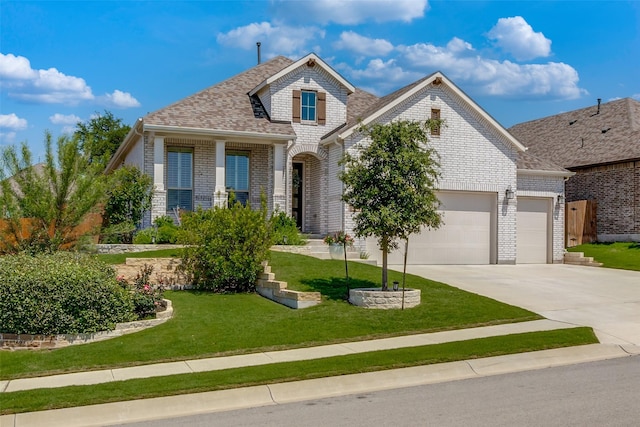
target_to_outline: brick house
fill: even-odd
[[[268,209],[284,211],[293,216],[303,232],[318,235],[337,230],[353,231],[352,212],[341,200],[342,184],[338,179],[339,161],[345,150],[353,150],[362,137],[356,130],[359,123],[388,122],[402,119],[423,121],[431,117],[441,117],[446,124],[431,140],[440,155],[442,178],[438,188],[446,225],[436,231],[425,231],[411,238],[410,263],[488,264],[492,263],[561,262],[563,254],[564,205],[556,202],[564,193],[564,179],[572,173],[560,167],[525,153],[525,147],[441,73],[435,73],[381,98],[356,88],[315,54],[310,54],[296,61],[280,56],[139,119],[108,165],[109,171],[123,164],[136,164],[153,177],[155,188],[152,209],[144,220],[147,227],[155,217],[173,213],[177,207],[182,209],[207,208],[226,203],[229,191],[234,191],[238,200],[259,204],[261,192],[267,196]],[[361,240],[356,244],[375,258],[379,255],[370,242]],[[399,261],[400,254],[391,255],[390,261]]]
[[[566,183],[566,200],[570,202],[580,200],[597,200],[597,241],[640,241],[640,102],[629,98],[625,98],[516,125],[508,130],[529,148],[529,152],[541,158],[548,159],[576,173]]]

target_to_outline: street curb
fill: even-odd
[[[619,345],[592,344],[588,345],[453,362],[374,372],[226,390],[78,407],[0,416],[0,427],[26,427],[46,425],[50,427],[103,426],[185,416],[203,413],[219,412],[330,397],[474,378],[624,357],[630,357],[638,351],[627,351]]]

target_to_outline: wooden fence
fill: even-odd
[[[581,200],[566,203],[565,218],[565,234],[566,232],[565,243],[566,247],[571,247],[587,243],[593,242],[597,240],[597,229],[596,220],[597,200]]]
[[[98,243],[98,234],[102,221],[102,217],[100,213],[91,213],[86,215],[85,220],[75,228],[69,231],[69,243],[63,245],[62,249],[65,249],[73,245],[77,240],[79,238],[86,235],[90,235],[92,243]],[[27,218],[20,219],[21,227],[21,235],[24,239],[28,238],[32,230],[40,228],[36,224],[34,227],[34,220]],[[0,240],[0,245],[2,245],[2,240],[7,239],[10,243],[15,243],[15,238],[11,235],[7,221],[0,219],[0,234],[4,238]],[[49,230],[49,234],[53,235],[53,230]],[[0,252],[2,251],[2,247],[0,247]]]

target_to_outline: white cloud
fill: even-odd
[[[324,30],[314,27],[291,27],[264,22],[260,23],[252,23],[248,25],[234,29],[226,33],[222,33],[218,34],[217,41],[225,46],[236,47],[247,50],[255,48],[258,41],[262,42],[262,49],[266,57],[273,56],[276,54],[293,55],[302,55],[308,42],[317,40],[319,38],[324,38],[325,34]]]
[[[67,125],[62,127],[61,132],[62,134],[71,135],[78,129],[74,126]]]
[[[120,91],[116,89],[112,94],[105,94],[103,98],[104,101],[108,106],[118,108],[131,108],[140,106],[140,102],[129,93]]]
[[[534,32],[532,27],[520,16],[506,18],[500,18],[495,26],[488,33],[488,38],[496,41],[496,45],[519,61],[528,60],[540,57],[546,57],[550,55],[551,49],[551,40],[546,38],[542,32]]]
[[[312,20],[321,24],[327,24],[331,22],[338,24],[352,25],[369,21],[381,22],[398,21],[410,22],[414,19],[423,17],[425,12],[428,8],[428,0],[393,0],[328,0],[298,1],[294,2],[279,0],[272,4],[275,15],[285,19],[300,22],[308,22]]]
[[[559,99],[574,99],[587,92],[578,86],[579,78],[577,71],[567,64],[551,62],[544,64],[517,64],[507,60],[503,61],[485,58],[476,53],[471,44],[459,39],[454,38],[444,47],[421,43],[410,46],[399,47],[406,61],[410,66],[428,70],[441,70],[455,82],[460,84],[464,83],[472,85],[478,93],[499,96],[520,98],[525,97],[545,97]]]
[[[55,114],[49,117],[50,122],[54,124],[74,125],[81,121],[81,118],[77,116],[72,114],[68,115],[65,115],[58,113]]]
[[[35,70],[31,69],[30,63],[28,59],[24,57],[11,54],[3,55],[5,54],[0,53],[0,76],[4,81],[19,80],[25,80],[37,78],[37,74]]]
[[[16,132],[0,132],[0,142],[11,144],[11,143],[15,142],[16,134]]]
[[[640,101],[640,93],[636,94],[634,94],[631,96],[632,98]]]
[[[346,31],[341,33],[339,41],[333,45],[338,49],[343,49],[352,51],[365,56],[383,56],[388,54],[395,48],[389,41],[382,39],[374,39],[362,36],[352,31]]]
[[[390,59],[386,61],[379,59],[373,59],[368,62],[366,68],[361,70],[354,69],[345,64],[339,64],[336,68],[346,71],[351,77],[358,80],[370,81],[376,81],[372,84],[366,86],[368,91],[380,96],[388,94],[390,90],[410,83],[424,76],[421,72],[403,70],[397,63],[396,59]]]
[[[14,130],[12,131],[22,130],[26,129],[28,124],[26,119],[20,118],[14,113],[9,114],[0,114],[0,128]]]
[[[43,103],[62,103],[75,104],[81,101],[94,99],[91,89],[82,78],[66,75],[53,68],[36,70],[32,69],[29,60],[24,57],[11,54],[4,55],[0,52],[0,78],[3,87],[7,88],[9,97],[28,102]]]

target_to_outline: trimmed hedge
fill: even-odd
[[[90,256],[67,252],[57,252],[53,254],[43,254],[32,256],[21,254],[0,257],[0,332],[22,334],[46,334],[88,333],[113,329],[116,323],[135,320],[131,293],[121,287],[117,282],[112,268]]]

